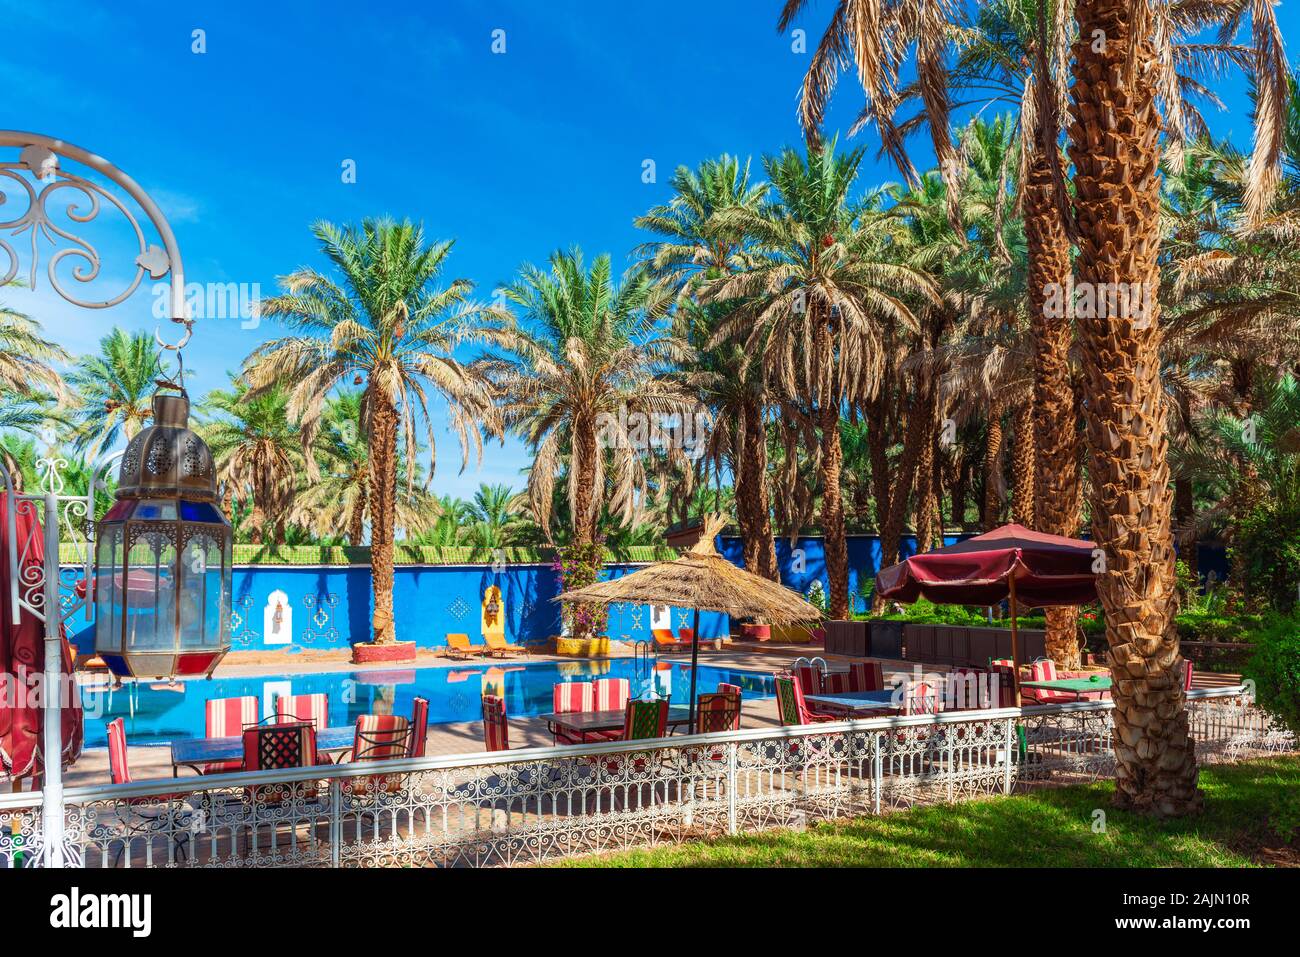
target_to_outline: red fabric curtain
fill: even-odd
[[[44,625],[37,617],[23,609],[18,626],[12,624],[11,577],[15,570],[11,568],[8,546],[8,511],[5,494],[0,492],[0,684],[0,769],[9,776],[19,778],[43,773],[42,736],[42,718],[44,651]],[[16,531],[21,572],[19,590],[23,592],[22,582],[41,582],[44,557],[43,535],[34,502],[16,502]],[[63,763],[66,767],[79,757],[83,743],[82,711],[72,680],[72,654],[65,637],[63,644],[63,674],[69,677],[63,687],[55,690],[65,698],[62,716]]]

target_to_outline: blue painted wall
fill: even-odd
[[[236,566],[232,578],[232,649],[293,652],[309,649],[336,649],[369,640],[372,599],[369,566],[260,566]],[[394,577],[394,610],[397,639],[426,648],[445,647],[447,632],[465,632],[475,644],[481,642],[481,605],[483,593],[493,584],[500,586],[505,610],[506,640],[522,644],[540,644],[561,631],[560,605],[552,600],[560,592],[558,572],[548,565],[514,565],[497,574],[489,565],[398,565]],[[611,606],[607,633],[615,639],[650,640],[651,609],[644,605]],[[267,642],[265,611],[272,593],[282,591],[292,615],[282,616],[280,626],[290,642]],[[705,612],[699,617],[702,637],[725,636],[729,631],[728,616]],[[85,652],[93,649],[93,624],[88,627],[78,617],[73,641]],[[674,608],[670,611],[673,630],[691,626],[691,610]],[[606,568],[605,577],[624,575],[641,566],[617,565]]]
[[[233,573],[232,636],[235,650],[273,650],[336,649],[369,640],[372,603],[369,566],[261,566],[238,566]],[[559,593],[558,573],[548,565],[514,565],[496,574],[489,565],[400,565],[395,568],[394,603],[397,638],[425,648],[443,647],[447,632],[465,632],[477,643],[481,640],[480,605],[484,591],[494,583],[501,587],[505,607],[507,640],[522,644],[539,644],[560,631],[560,607],[550,599]],[[822,538],[801,536],[792,546],[784,537],[776,544],[782,582],[805,595],[816,580],[827,594],[829,589]],[[850,594],[856,610],[866,610],[862,584],[870,584],[879,569],[880,543],[875,535],[849,535]],[[607,633],[615,639],[650,640],[651,609],[644,605],[611,605]],[[283,590],[292,612],[288,643],[266,643],[264,612],[271,593]],[[1222,547],[1202,545],[1199,554],[1201,575],[1213,569],[1221,581],[1228,567]],[[700,635],[707,638],[728,635],[731,626],[727,616],[705,611],[700,617]],[[743,567],[743,548],[739,537],[719,540],[720,553]],[[73,639],[84,652],[93,649],[93,625],[87,628],[79,618],[70,623],[77,631]],[[670,620],[674,630],[692,626],[692,611],[673,607]],[[607,566],[605,577],[624,576],[640,565]],[[903,558],[915,553],[915,537],[905,535],[899,544]],[[80,578],[80,569],[65,569],[65,574]],[[959,536],[946,536],[945,545],[957,541]]]

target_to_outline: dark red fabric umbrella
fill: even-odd
[[[1093,543],[1029,530],[1014,523],[946,547],[915,556],[879,572],[876,578],[876,593],[882,597],[910,603],[921,597],[939,604],[991,605],[1008,599],[1011,622],[1012,674],[1016,703],[1020,704],[1017,604],[1033,607],[1079,605],[1097,600]]]
[[[940,604],[992,605],[1009,598],[1026,607],[1038,607],[1085,604],[1096,600],[1093,543],[1029,530],[1020,525],[1011,524],[955,544],[916,556],[878,572],[875,591],[882,597],[910,603],[921,597]]]
[[[44,665],[44,624],[24,608],[18,626],[13,625],[10,582],[6,495],[0,492],[0,771],[16,779],[42,773],[42,696],[41,677]],[[19,502],[16,509],[16,534],[25,582],[41,581],[44,556],[44,539],[31,503]],[[61,716],[64,766],[73,762],[80,756],[83,738],[81,701],[70,681],[58,693],[70,695],[71,701],[64,701]],[[71,651],[66,640],[63,644],[63,674],[70,677],[72,673]]]

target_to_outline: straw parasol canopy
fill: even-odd
[[[819,620],[823,613],[793,590],[740,568],[718,554],[714,547],[715,536],[727,524],[722,516],[715,515],[706,520],[704,533],[695,545],[676,559],[660,562],[621,577],[562,593],[554,601],[599,604],[623,603],[664,605],[725,613],[732,616],[761,618],[773,624]]]
[[[694,734],[699,644],[699,614],[700,610],[724,613],[732,616],[761,618],[775,624],[817,620],[822,617],[821,611],[789,588],[743,570],[716,553],[714,539],[727,522],[721,514],[706,517],[703,533],[695,545],[676,559],[657,563],[622,577],[562,593],[554,601],[597,604],[625,603],[663,605],[695,609],[695,639],[691,645],[690,730]]]

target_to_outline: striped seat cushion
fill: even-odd
[[[820,693],[821,689],[822,674],[820,670],[810,665],[799,665],[794,669],[794,674],[804,695]]]
[[[423,757],[426,752],[426,744],[428,728],[429,700],[425,698],[416,696],[413,701],[412,714],[410,725],[411,732],[408,756],[413,757]]]
[[[111,783],[116,784],[124,784],[131,783],[127,754],[127,745],[124,728],[124,720],[119,717],[108,723],[107,730]]]
[[[313,694],[291,695],[276,698],[275,712],[282,720],[312,722],[317,733],[328,727],[328,696],[322,692]]]
[[[883,690],[884,686],[882,669],[880,662],[854,662],[850,664],[848,673],[849,691],[859,692]]]
[[[592,682],[564,682],[553,685],[553,711],[558,714],[578,712],[586,712],[594,710],[594,691]]]
[[[601,678],[594,681],[594,711],[624,710],[630,696],[630,685],[627,678]]]
[[[1022,688],[1022,699],[1029,699],[1040,704],[1066,702],[1075,700],[1075,696],[1071,693],[1039,688]],[[1049,659],[1040,659],[1030,665],[1029,681],[1054,681],[1059,679],[1055,663]]]
[[[232,737],[241,735],[246,727],[257,725],[259,718],[259,701],[255,695],[228,698],[210,699],[205,706],[205,733],[207,737]],[[203,773],[207,774],[239,771],[242,767],[242,760],[237,759],[232,761],[210,763],[203,766]]]
[[[829,694],[845,693],[853,690],[849,673],[845,672],[828,672],[822,676],[822,693]]]
[[[354,736],[353,761],[364,761],[392,760],[406,756],[410,727],[408,719],[402,716],[378,714],[365,714],[357,719]]]
[[[487,751],[501,751],[510,749],[508,737],[508,722],[503,698],[495,695],[483,695],[482,700],[482,713],[485,747]]]

